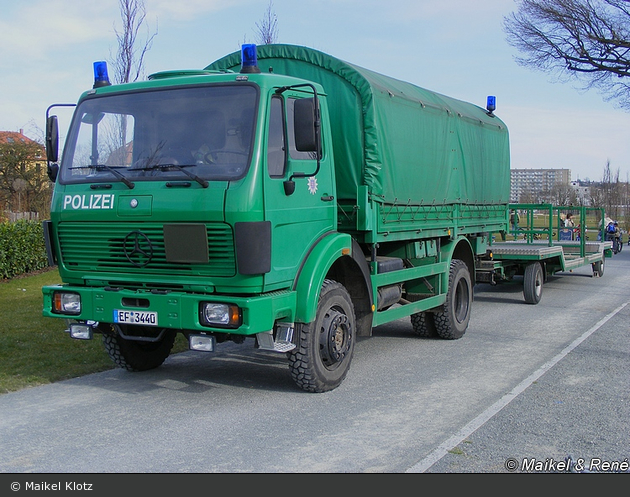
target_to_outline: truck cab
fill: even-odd
[[[111,85],[99,78],[105,70],[99,67],[94,88],[84,93],[77,104],[59,164],[51,163],[52,178],[56,183],[46,232],[50,263],[58,265],[63,284],[44,287],[44,316],[71,319],[70,334],[77,338],[90,338],[95,331],[113,338],[117,363],[132,370],[158,366],[169,353],[145,354],[137,360],[137,352],[121,353],[119,349],[167,349],[177,331],[188,335],[192,349],[213,350],[215,342],[230,339],[237,341],[256,334],[258,347],[290,351],[295,311],[295,283],[298,270],[315,244],[338,225],[326,98],[322,88],[300,79],[260,72],[255,66],[245,64],[241,72],[200,70],[157,73],[140,83]],[[47,129],[57,130],[56,117],[51,116]],[[57,137],[47,137],[47,143],[56,145]],[[50,150],[49,157],[56,158],[56,150]]]

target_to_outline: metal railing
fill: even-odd
[[[581,206],[554,206],[550,204],[509,204],[509,215],[515,212],[519,215],[518,222],[514,225],[510,218],[509,233],[516,240],[520,234],[526,243],[546,243],[551,246],[558,242],[579,247],[581,258],[586,254],[585,246],[587,241],[592,241],[588,238],[593,234],[596,240],[604,241],[605,213],[604,208]],[[564,220],[569,212],[574,220],[574,226],[565,226]],[[541,215],[544,220],[541,224],[540,220]]]

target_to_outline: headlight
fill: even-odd
[[[231,304],[214,303],[202,302],[200,305],[200,320],[203,325],[226,328],[238,328],[242,323],[242,315],[241,310],[238,306]]]
[[[81,299],[79,294],[62,292],[55,292],[53,299],[53,312],[63,314],[77,315],[81,313]]]

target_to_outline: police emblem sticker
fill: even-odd
[[[307,186],[309,191],[313,196],[317,191],[318,187],[317,183],[317,179],[312,176],[308,178]]]

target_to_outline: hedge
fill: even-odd
[[[47,258],[41,221],[25,220],[20,220],[15,222],[6,222],[0,223],[0,273],[3,279],[9,279],[22,274],[42,269],[48,266]]]

